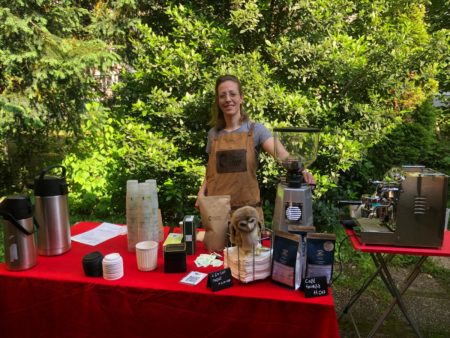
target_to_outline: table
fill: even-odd
[[[395,306],[397,304],[403,314],[412,327],[418,337],[422,337],[415,321],[411,318],[403,301],[402,295],[404,294],[420,273],[420,269],[428,256],[439,256],[450,257],[450,231],[444,231],[444,238],[442,248],[428,248],[400,247],[376,245],[367,245],[362,243],[353,229],[345,229],[346,233],[354,249],[358,251],[369,253],[376,267],[375,272],[367,279],[359,290],[354,295],[343,309],[339,317],[340,320],[345,313],[346,315],[352,306],[377,276],[381,278],[384,284],[392,296],[392,300],[386,309],[380,317],[368,335],[368,337],[373,337],[376,332]],[[400,289],[396,285],[389,270],[388,263],[392,260],[395,255],[408,255],[419,256],[417,261],[409,273],[405,278]],[[357,331],[356,323],[353,323]]]
[[[234,287],[215,292],[206,287],[206,279],[196,286],[184,285],[178,281],[188,273],[163,273],[163,258],[160,244],[157,270],[144,272],[137,270],[135,253],[127,252],[127,235],[114,238],[94,247],[74,242],[70,251],[60,256],[47,257],[39,256],[37,266],[25,271],[7,272],[4,264],[0,264],[0,332],[13,334],[18,337],[209,337],[280,337],[339,337],[339,331],[332,296],[305,298],[302,292],[287,289],[275,284],[268,279],[247,284],[234,280]],[[83,272],[81,262],[83,255],[98,250],[104,255],[117,251],[123,256],[125,276],[117,281],[109,281],[102,278],[86,277]],[[211,272],[222,268],[197,268],[193,261],[204,249],[202,243],[197,243],[197,254],[187,258],[188,271]],[[72,226],[72,235],[81,233],[99,224],[84,222]]]

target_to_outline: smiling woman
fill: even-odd
[[[206,150],[209,155],[205,179],[198,193],[196,207],[199,207],[199,199],[209,196],[230,195],[231,212],[243,206],[249,206],[256,207],[260,215],[261,224],[264,224],[260,202],[260,192],[256,174],[258,167],[259,154],[261,149],[273,156],[277,153],[281,158],[289,155],[281,144],[276,142],[272,134],[263,124],[251,121],[249,116],[243,108],[244,96],[240,81],[234,75],[223,75],[216,80],[215,91],[215,100],[212,107],[212,113],[211,128],[208,133],[208,141]],[[310,173],[305,173],[305,180],[309,183],[315,183]],[[276,146],[278,152],[274,151]]]

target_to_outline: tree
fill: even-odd
[[[90,37],[86,28],[89,21],[89,10],[71,1],[56,1],[34,0],[30,1],[0,1],[0,16],[0,96],[0,136],[3,150],[0,154],[0,162],[4,181],[1,188],[2,192],[21,191],[26,180],[44,166],[45,153],[52,160],[62,160],[64,153],[55,154],[55,149],[60,149],[75,135],[79,132],[80,114],[83,110],[86,102],[98,98],[97,84],[92,71],[96,69],[105,70],[118,59],[105,42]]]
[[[78,2],[72,12],[81,13],[78,35],[71,31],[81,42],[100,37],[126,61],[132,72],[124,72],[111,100],[105,100],[75,116],[86,137],[77,139],[80,146],[66,157],[65,161],[80,196],[95,196],[83,207],[92,210],[115,200],[113,195],[115,191],[123,192],[125,178],[160,178],[159,183],[162,209],[178,215],[193,211],[193,201],[202,177],[206,156],[204,149],[215,78],[224,73],[233,73],[242,80],[245,90],[245,106],[253,118],[270,126],[312,126],[322,128],[320,154],[312,169],[319,184],[315,195],[319,199],[338,185],[341,176],[366,156],[368,149],[377,144],[410,117],[412,113],[438,91],[438,75],[443,69],[448,51],[448,32],[442,29],[431,36],[426,25],[426,0],[324,1],[238,0],[217,2],[208,0],[174,1],[116,0],[118,1]],[[263,157],[264,166],[259,178],[266,188],[263,198],[273,202],[279,169],[271,160]],[[96,186],[90,183],[89,172],[101,153],[99,173],[113,179]],[[89,122],[97,112],[99,129],[104,124],[112,138],[105,138],[90,129]],[[52,10],[45,12],[44,18],[55,9],[51,2],[35,1],[35,6],[43,4]],[[163,147],[164,152],[150,152],[151,147]],[[86,89],[79,97],[89,99]],[[69,9],[68,1],[61,4]]]
[[[210,104],[212,100],[214,80],[220,74],[233,73],[242,80],[245,90],[245,105],[253,118],[270,126],[315,126],[323,129],[319,158],[312,169],[319,183],[316,195],[320,197],[338,184],[339,177],[362,159],[369,148],[382,140],[416,109],[436,93],[438,89],[436,77],[443,58],[442,50],[434,50],[431,46],[446,45],[445,34],[432,36],[426,31],[424,1],[323,1],[311,2],[299,1],[234,1],[217,3],[208,1],[167,1],[154,6],[150,16],[142,15],[140,24],[133,27],[130,37],[133,50],[129,62],[134,71],[123,75],[122,81],[116,88],[110,111],[120,117],[126,116],[146,126],[148,130],[173,145],[182,161],[190,159],[206,160],[204,150]],[[275,182],[279,173],[271,161],[264,158],[265,164],[260,180],[266,185],[265,200],[273,200]],[[197,185],[176,184],[175,195],[194,197],[202,176],[199,168]],[[185,204],[185,210],[194,203],[192,199]],[[163,181],[160,193],[165,194]],[[156,160],[148,158],[149,163]]]

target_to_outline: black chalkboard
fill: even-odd
[[[324,275],[320,277],[315,277],[305,278],[303,281],[303,286],[302,288],[304,292],[306,298],[318,297],[328,295],[328,290],[327,279]]]
[[[233,285],[231,272],[230,267],[225,269],[209,273],[208,275],[207,286],[208,287],[212,289],[212,291],[218,291],[232,286]]]

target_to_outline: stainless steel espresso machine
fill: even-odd
[[[286,175],[277,186],[277,190],[273,220],[273,229],[278,230],[289,231],[289,228],[301,226],[309,227],[313,225],[312,198],[312,191],[310,185],[304,181],[302,171],[311,165],[316,160],[320,133],[320,129],[314,128],[274,128],[275,148],[275,154],[286,171]]]
[[[448,183],[448,176],[422,166],[405,166],[401,168],[393,169],[386,175],[387,179],[383,181],[374,181],[376,188],[373,195],[363,195],[360,206],[353,208],[353,216],[360,228],[360,240],[366,244],[374,244],[419,247],[438,247],[442,245],[445,226],[445,217],[447,201]]]

